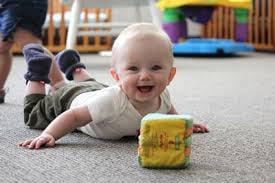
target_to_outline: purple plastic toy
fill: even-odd
[[[235,26],[235,40],[238,42],[245,42],[247,41],[248,31],[248,24],[246,23],[236,23]]]
[[[173,43],[177,43],[181,37],[186,38],[187,36],[187,25],[185,20],[180,21],[182,22],[177,22],[163,23],[163,27],[164,31],[168,34],[170,38]]]

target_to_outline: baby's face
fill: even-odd
[[[172,61],[169,55],[169,45],[164,44],[163,40],[159,40],[154,38],[151,39],[149,38],[132,42],[123,46],[116,58],[115,71],[117,75],[117,80],[122,89],[132,103],[147,102],[152,102],[159,99],[160,95],[173,78],[176,69],[172,67]]]

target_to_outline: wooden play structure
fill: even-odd
[[[48,20],[46,24],[45,38],[43,41],[44,43],[51,51],[56,52],[61,50],[65,48],[66,43],[67,33],[69,23],[71,16],[66,19],[66,14],[70,13],[70,8],[65,5],[60,4],[60,0],[49,0],[48,16]],[[76,49],[82,52],[97,52],[103,50],[107,50],[111,48],[112,44],[112,36],[79,36],[76,42]],[[94,22],[111,22],[111,8],[104,9],[96,8],[84,8],[81,14],[81,23]],[[56,15],[60,15],[60,19],[56,20],[54,19]],[[89,28],[84,28],[87,29]]]
[[[248,24],[248,38],[247,42],[252,44],[256,50],[263,51],[275,51],[275,0],[253,0],[253,8],[249,11]],[[43,29],[44,31],[43,43],[47,48],[53,52],[58,52],[66,47],[66,43],[69,18],[65,19],[70,10],[70,8],[60,4],[60,0],[49,0],[48,17]],[[220,6],[214,12],[212,18],[207,24],[203,26],[203,33],[202,37],[207,38],[216,38],[235,39],[234,30],[235,22],[234,11],[230,8]],[[111,36],[93,36],[83,35],[79,37],[78,35],[76,48],[81,52],[96,52],[111,49],[113,37]],[[87,23],[88,21],[101,22],[112,22],[112,8],[84,8],[82,11],[81,18],[83,23]],[[19,54],[20,50],[15,46],[12,51]],[[89,29],[88,27],[83,29]]]
[[[48,13],[47,18],[44,25],[43,34],[43,43],[50,51],[55,52],[60,51],[65,48],[67,35],[68,26],[70,19],[69,14],[70,8],[60,3],[60,0],[48,0]],[[96,52],[104,50],[110,50],[112,45],[112,36],[78,36],[77,42],[76,49],[82,52]],[[111,14],[112,12],[111,8],[83,8],[81,15],[81,19],[82,23],[93,22],[110,22],[112,18]],[[13,53],[21,53],[20,49],[15,45],[13,49]]]
[[[248,24],[248,38],[247,42],[252,44],[256,50],[275,51],[275,0],[253,0],[253,8],[249,11]],[[234,39],[234,30],[235,22],[233,10],[230,8],[222,7],[218,7],[215,11],[211,20],[204,26],[203,31],[203,37],[210,38],[217,38]]]

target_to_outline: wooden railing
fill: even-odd
[[[60,4],[59,0],[48,0],[48,16],[47,20],[43,29],[43,45],[53,52],[58,52],[65,48],[66,42],[66,37],[68,25],[68,20],[65,19],[65,14],[71,9]],[[109,50],[112,45],[112,36],[78,36],[77,42],[76,49],[81,52],[96,52],[104,50]],[[95,23],[96,22],[102,21],[106,22],[110,22],[112,18],[111,13],[112,13],[110,8],[105,9],[93,8],[85,8],[82,12],[83,16],[82,17],[84,24],[89,20],[89,16],[93,15]],[[13,52],[16,53],[22,52],[21,51],[16,44],[13,48]],[[105,18],[101,21],[100,16],[102,13]],[[57,21],[55,16],[60,16]]]
[[[248,37],[247,41],[253,45],[256,50],[264,50],[275,51],[275,0],[254,0],[254,4],[253,9],[249,11],[248,24]],[[203,37],[210,38],[216,38],[235,39],[235,34],[234,30],[235,22],[234,14],[232,9],[223,7],[219,7],[215,11],[211,20],[204,26],[204,30]]]

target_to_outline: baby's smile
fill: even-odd
[[[145,93],[147,93],[151,91],[154,87],[155,86],[149,85],[145,86],[137,86],[137,88],[140,92]]]

